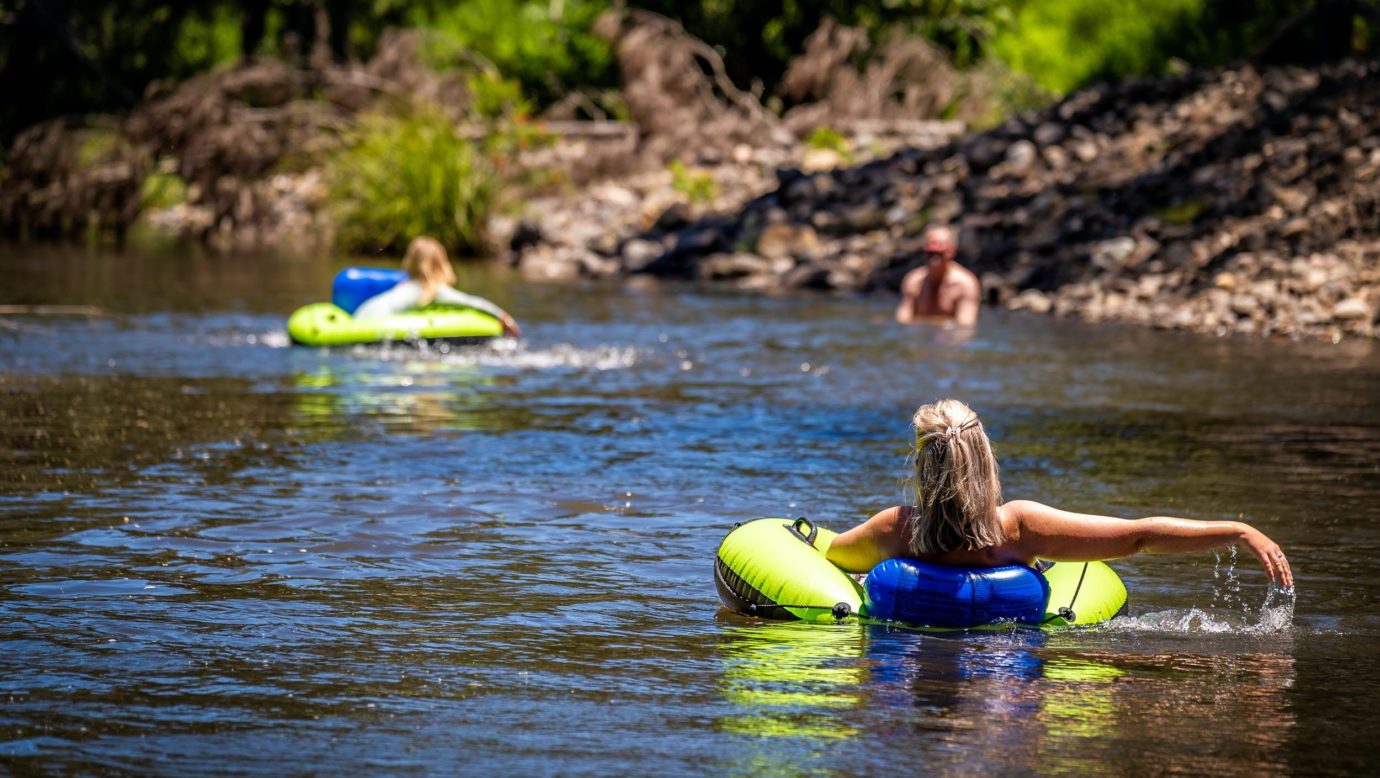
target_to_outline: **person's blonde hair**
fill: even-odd
[[[956,400],[946,399],[919,407],[913,418],[915,437],[915,470],[913,484],[916,502],[910,521],[910,550],[917,556],[940,554],[958,549],[976,550],[1001,544],[1003,536],[997,509],[1001,503],[997,464],[988,437],[977,415],[965,404]]]
[[[445,249],[439,242],[429,237],[421,236],[412,240],[405,255],[402,266],[409,276],[419,282],[422,288],[419,304],[424,305],[433,301],[438,291],[442,286],[453,285],[456,279]]]

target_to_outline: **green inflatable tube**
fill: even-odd
[[[501,336],[503,332],[502,325],[496,318],[470,308],[435,305],[386,317],[356,318],[332,303],[313,303],[298,309],[288,319],[287,327],[290,338],[294,343],[311,346],[337,346],[391,342],[443,341],[454,343],[475,343]]]
[[[764,518],[737,525],[721,542],[715,559],[715,582],[722,604],[737,613],[775,619],[829,622],[847,619],[871,621],[864,585],[824,558],[835,533],[802,519]],[[1115,572],[1103,562],[1056,563],[1042,572],[1051,590],[1042,627],[1100,624],[1125,611],[1127,590]]]
[[[836,533],[812,525],[804,519],[775,519],[767,518],[742,523],[727,535],[719,547],[715,565],[715,581],[722,602],[736,612],[776,619],[814,621],[833,621],[863,614],[865,596],[862,585],[826,559],[824,555]]]

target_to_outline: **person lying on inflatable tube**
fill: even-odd
[[[1242,542],[1260,561],[1270,581],[1292,588],[1294,575],[1280,546],[1251,525],[1235,521],[1204,521],[1170,517],[1152,517],[1133,520],[1068,512],[1028,500],[1002,503],[997,465],[989,439],[977,415],[963,402],[947,399],[919,407],[914,416],[916,506],[892,506],[833,539],[825,557],[846,572],[865,573],[884,560],[908,556],[939,565],[990,567],[1015,564],[1033,567],[1037,560],[1060,562],[1100,561],[1142,553],[1186,553]]]
[[[499,320],[505,334],[514,338],[521,337],[521,329],[511,315],[487,299],[465,293],[453,288],[456,278],[444,247],[432,237],[419,236],[410,243],[402,263],[408,278],[389,289],[364,301],[354,312],[354,317],[358,319],[385,317],[421,307],[433,302],[472,308],[490,315]]]

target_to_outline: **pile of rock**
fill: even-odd
[[[824,245],[811,231],[778,228],[750,252],[732,252],[733,218],[721,215],[738,212],[780,186],[781,169],[824,174],[850,164],[865,164],[907,149],[930,149],[949,143],[966,129],[962,122],[917,119],[951,104],[960,79],[938,50],[921,39],[896,37],[874,50],[864,32],[825,21],[787,75],[794,107],[781,117],[763,108],[758,95],[741,92],[726,78],[719,53],[668,18],[633,10],[603,14],[597,27],[615,49],[622,77],[622,93],[632,120],[632,145],[612,151],[624,170],[576,193],[530,197],[521,222],[505,216],[492,220],[489,232],[497,244],[529,276],[546,279],[649,273],[664,275],[683,274],[682,260],[693,255],[709,257],[701,274],[763,280],[790,271],[789,251],[813,252]],[[607,154],[598,156],[600,168],[611,169]],[[699,179],[704,186],[686,186],[686,179]]]
[[[749,164],[744,185],[723,187],[751,198],[739,208],[729,202],[687,222],[682,204],[660,211],[655,186],[619,195],[638,218],[618,217],[592,197],[584,212],[543,204],[567,223],[534,220],[513,230],[512,256],[521,267],[541,266],[545,275],[640,273],[724,281],[752,288],[895,289],[904,273],[918,262],[919,237],[927,223],[950,222],[961,228],[961,261],[981,275],[989,301],[1018,309],[1203,331],[1338,337],[1377,334],[1380,293],[1380,66],[1351,63],[1316,70],[1239,68],[1105,86],[1080,92],[1038,113],[1015,117],[993,130],[929,148],[909,148],[882,160],[827,170],[780,168],[771,181]]]
[[[643,161],[635,172],[609,177],[570,193],[547,194],[527,199],[521,218],[501,214],[491,219],[488,231],[497,248],[527,276],[545,281],[648,273],[663,275],[683,274],[670,265],[680,261],[684,253],[668,252],[678,241],[721,240],[732,228],[731,219],[718,214],[735,213],[780,186],[780,170],[833,171],[846,160],[867,160],[892,154],[902,148],[930,148],[950,141],[964,130],[958,122],[909,122],[893,124],[865,123],[843,126],[846,150],[810,147],[789,134],[762,145],[737,144],[724,154],[711,147],[699,150],[680,175],[703,179],[711,195],[701,200],[685,190],[670,166]],[[762,257],[743,252],[729,256],[710,255],[701,273],[715,278],[727,272],[738,277],[767,278],[754,270],[763,261],[780,263],[790,250],[814,253],[824,245],[811,229],[799,230],[783,225],[775,228],[755,248]]]

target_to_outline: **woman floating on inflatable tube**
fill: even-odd
[[[961,401],[945,400],[920,407],[913,417],[916,439],[914,486],[918,505],[890,507],[834,539],[827,552],[827,559],[848,572],[867,572],[884,560],[909,556],[934,564],[983,567],[1017,564],[1034,567],[1036,561],[1073,562],[1104,560],[1140,553],[1181,553],[1201,551],[1241,541],[1260,560],[1270,580],[1292,588],[1293,576],[1284,553],[1275,542],[1246,523],[1231,521],[1202,521],[1168,517],[1154,517],[1131,520],[1067,512],[1024,499],[1002,504],[996,461],[988,438],[976,414]]]
[[[390,289],[365,301],[355,312],[354,318],[363,318],[388,316],[435,302],[472,308],[488,314],[498,319],[506,335],[519,338],[521,334],[518,324],[507,312],[486,299],[458,291],[451,286],[456,279],[444,247],[433,238],[423,236],[413,239],[403,260],[403,268],[410,277]]]

